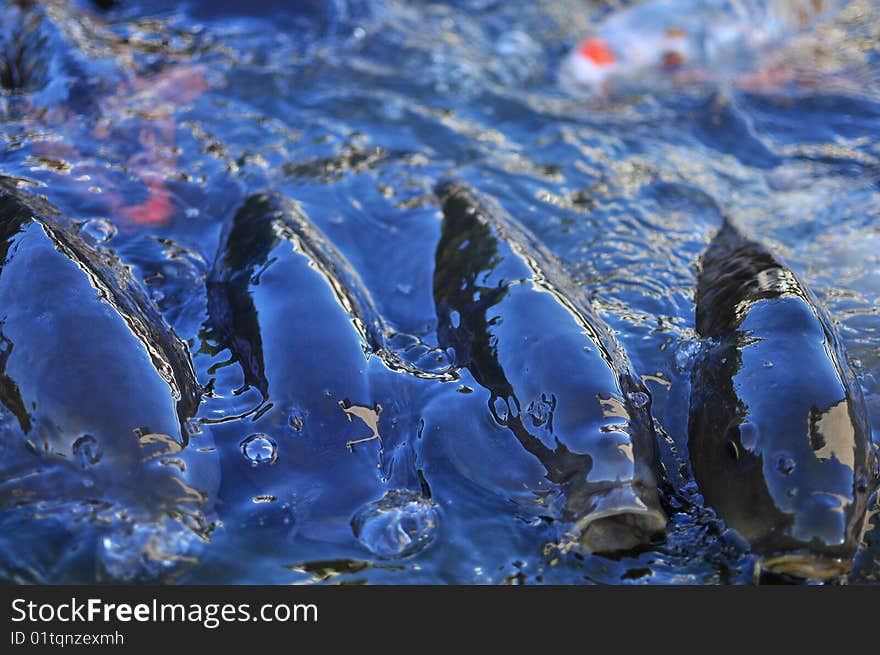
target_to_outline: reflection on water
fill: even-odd
[[[5,0],[0,21],[0,171],[40,183],[39,192],[80,226],[82,241],[111,250],[129,269],[190,353],[203,396],[197,415],[219,456],[218,526],[198,549],[172,543],[181,533],[157,528],[155,539],[133,531],[101,546],[106,568],[129,570],[127,540],[190,558],[182,582],[716,583],[754,581],[754,557],[703,502],[688,465],[688,414],[695,336],[696,262],[725,215],[783,255],[833,316],[854,365],[876,430],[880,416],[878,165],[880,15],[874,2],[856,0],[779,48],[753,53],[747,76],[719,73],[634,86],[631,93],[590,101],[559,88],[558,65],[610,6],[573,0],[508,3],[486,0],[305,2],[281,11],[268,1],[246,3],[131,1],[103,11],[97,3]],[[659,489],[669,521],[666,539],[618,557],[559,552],[554,523],[462,473],[479,467],[468,441],[501,439],[505,430],[487,413],[450,411],[458,405],[488,406],[478,379],[449,368],[451,354],[438,339],[433,264],[443,228],[435,184],[452,175],[499,204],[550,250],[616,337],[649,391],[665,478]],[[0,545],[6,563],[41,534],[20,510],[3,513]],[[874,498],[864,547],[856,557],[852,581],[876,581],[880,570]],[[267,189],[295,207],[263,232],[252,200]],[[112,509],[48,506],[41,508],[59,527],[102,518]],[[537,427],[554,416],[553,388],[517,408]],[[257,243],[229,239],[239,213],[250,221],[241,231]],[[28,573],[7,566],[5,577],[52,576],[37,563]],[[3,434],[21,428],[9,411],[0,414]],[[35,544],[33,562],[47,562],[52,544]],[[84,441],[77,451],[85,463],[101,455]],[[87,557],[74,553],[58,566],[86,567]],[[279,303],[277,289],[290,289],[293,275],[300,291]],[[314,355],[307,347],[326,342],[333,356]],[[346,449],[346,442],[374,436],[378,438]]]

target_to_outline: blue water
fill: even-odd
[[[174,331],[188,344],[199,380],[218,389],[198,413],[215,440],[223,474],[210,541],[199,545],[197,562],[168,578],[183,583],[754,583],[754,559],[702,503],[685,470],[691,359],[696,351],[693,298],[696,262],[725,214],[780,253],[820,299],[836,322],[865,392],[875,434],[880,426],[880,153],[876,138],[880,129],[880,6],[858,0],[781,53],[790,68],[810,75],[777,76],[761,87],[747,87],[722,74],[692,83],[648,82],[633,93],[596,102],[561,90],[556,74],[561,59],[609,5],[572,0],[423,2],[347,0],[236,3],[121,2],[103,12],[89,3],[47,2],[42,56],[23,88],[0,96],[0,171],[44,184],[40,192],[129,265]],[[439,206],[431,193],[438,179],[452,175],[493,198],[555,252],[613,330],[653,395],[653,414],[665,432],[660,453],[670,475],[663,494],[672,520],[666,541],[621,558],[564,554],[553,548],[553,526],[514,512],[504,498],[471,484],[429,447],[419,454],[432,502],[397,491],[393,448],[357,448],[338,457],[367,457],[381,492],[355,516],[339,516],[332,527],[310,526],[310,497],[265,497],[273,460],[293,452],[290,434],[253,435],[250,419],[210,423],[241,412],[240,373],[206,343],[207,299],[205,289],[224,226],[252,192],[268,188],[294,199],[359,274],[388,324],[430,344],[435,322],[430,263],[440,234]],[[426,399],[467,381],[412,380],[401,394],[401,432],[417,432]],[[880,575],[880,507],[874,497],[869,528],[849,581],[875,583]],[[346,497],[348,480],[328,477],[320,486],[324,498]],[[168,196],[139,213],[125,209],[150,203],[149,181],[159,179]],[[17,557],[28,537],[0,539],[5,558]],[[387,526],[405,526],[409,541],[405,549],[388,536]],[[69,571],[59,579],[82,579]]]

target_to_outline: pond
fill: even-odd
[[[6,0],[2,8],[3,94],[0,98],[0,173],[27,181],[68,219],[91,250],[112,254],[115,274],[129,276],[188,354],[201,398],[185,425],[191,448],[211,453],[210,496],[188,536],[151,531],[126,518],[128,494],[98,511],[75,477],[60,474],[54,498],[32,505],[4,500],[0,517],[0,572],[12,581],[157,580],[184,583],[575,584],[608,583],[712,584],[757,582],[756,556],[704,501],[688,461],[692,370],[701,348],[694,309],[700,257],[726,218],[785,260],[827,311],[852,362],[874,434],[880,422],[880,6],[856,0],[731,66],[707,64],[681,73],[653,70],[597,95],[559,80],[565,58],[595,24],[626,9],[628,3],[573,0],[500,1],[336,0],[223,2]],[[659,501],[668,520],[665,536],[621,553],[591,554],[561,546],[558,522],[508,492],[528,466],[503,440],[505,416],[487,409],[486,372],[458,367],[438,325],[438,278],[449,273],[474,282],[482,272],[439,257],[447,238],[437,183],[452,179],[476,194],[559,264],[561,297],[581,298],[625,353],[657,426]],[[847,580],[875,584],[880,576],[880,515],[876,493],[869,500],[867,529]],[[104,335],[83,322],[64,321],[73,343],[95,344],[96,358],[67,383],[98,393],[113,367],[100,360]],[[21,445],[7,393],[2,421],[4,458]],[[550,349],[541,374],[565,380],[569,355]],[[555,405],[550,388],[543,404],[528,405],[536,426]],[[115,400],[110,385],[107,406],[143,403],[140,392]],[[0,493],[10,499],[17,478],[6,469]],[[524,320],[504,315],[508,329],[530,334]],[[49,293],[50,285],[25,282],[21,293]],[[515,237],[508,259],[529,260]],[[320,390],[324,401],[292,403]],[[453,311],[454,328],[468,323]]]

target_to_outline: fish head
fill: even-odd
[[[713,507],[726,524],[747,539],[766,569],[805,578],[827,579],[847,570],[860,540],[869,487],[868,470],[870,437],[858,389],[846,382],[841,367],[824,351],[828,342],[805,330],[790,330],[784,338],[756,338],[742,330],[735,342],[720,347],[701,365],[692,396],[690,452],[694,471],[707,505]]]
[[[591,508],[575,523],[563,540],[563,550],[572,546],[585,553],[607,553],[624,552],[650,542],[665,532],[667,518],[660,506],[655,488],[647,488],[640,480],[612,486],[603,492],[593,493],[590,498]]]
[[[588,464],[581,468],[581,475],[573,475],[566,484],[567,513],[575,518],[569,536],[582,552],[603,553],[623,552],[654,541],[665,532],[667,521],[658,493],[656,461],[656,434],[650,414],[650,397],[645,387],[638,383],[624,398],[600,397],[603,416],[598,424],[588,416],[575,411],[557,411],[554,417],[557,439],[585,453]],[[587,407],[587,403],[579,402],[578,408]],[[580,430],[575,424],[576,420],[582,424]]]

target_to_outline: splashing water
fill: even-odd
[[[221,3],[142,0],[101,12],[90,4],[46,1],[28,18],[14,1],[2,5],[1,173],[31,181],[80,228],[84,241],[110,249],[126,264],[189,350],[205,395],[198,416],[211,426],[222,467],[220,526],[208,539],[187,541],[157,524],[129,526],[98,543],[99,560],[108,579],[135,580],[164,568],[163,553],[189,560],[180,581],[194,583],[374,582],[379,583],[748,583],[756,581],[754,560],[741,540],[704,507],[687,465],[687,422],[691,364],[701,348],[693,329],[696,262],[725,214],[779,252],[823,302],[837,325],[865,392],[874,432],[880,427],[880,155],[876,136],[880,127],[880,11],[874,2],[855,0],[820,24],[749,62],[751,77],[703,74],[697,80],[649,81],[623,96],[591,101],[559,87],[557,72],[564,57],[610,9],[603,4],[563,0],[509,3],[482,0],[297,3],[294,9],[256,1],[234,11]],[[424,428],[423,409],[473,397],[474,381],[391,372],[365,346],[363,398],[327,392],[326,402],[280,407],[261,404],[229,353],[208,336],[206,284],[224,227],[251,193],[267,188],[291,198],[352,266],[386,324],[382,336],[416,370],[447,372],[451,356],[438,346],[430,276],[441,228],[434,184],[450,173],[494,199],[552,250],[618,338],[652,395],[629,400],[652,407],[667,481],[660,489],[670,521],[665,540],[615,557],[562,552],[545,517],[522,511],[508,497],[473,483]],[[877,583],[880,566],[876,497],[850,581]],[[0,514],[0,550],[15,554],[29,539],[20,515],[5,509]],[[552,420],[552,397],[523,408],[537,427]],[[85,439],[75,453],[83,470],[100,462],[100,446]],[[342,407],[377,407],[373,425],[351,420]],[[41,65],[14,66],[14,52],[45,52]],[[258,291],[274,265],[266,260],[245,284]],[[2,571],[6,579],[28,579],[44,575],[35,563],[32,572]],[[56,521],[80,521],[81,507],[56,511]],[[348,450],[344,442],[373,436],[382,438]],[[296,367],[286,374],[307,381],[311,370]],[[272,421],[267,433],[256,433],[252,420]],[[257,414],[235,419],[255,405]],[[15,429],[3,420],[0,435]]]

